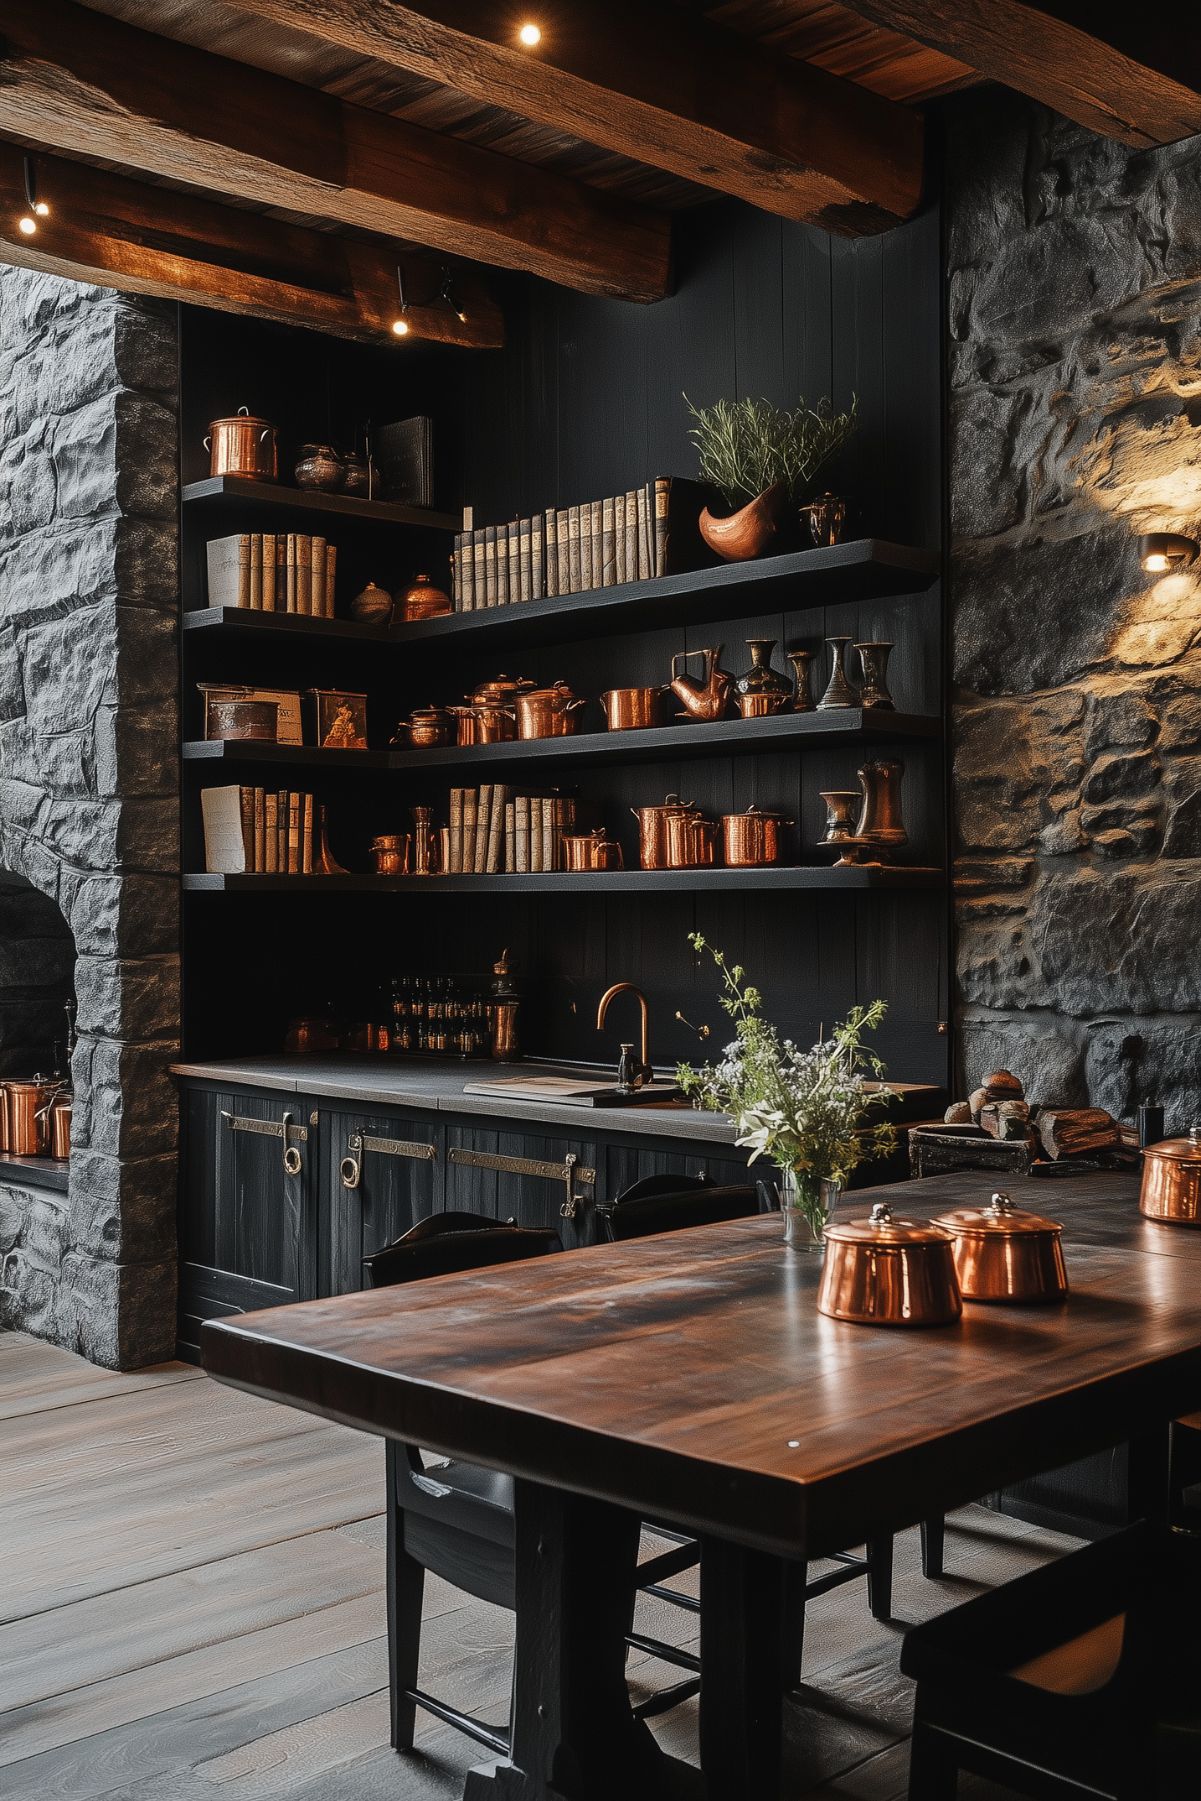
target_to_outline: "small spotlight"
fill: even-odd
[[[409,334],[410,327],[407,321],[402,318],[397,318],[392,325],[392,332],[400,338]]]
[[[518,34],[519,41],[524,47],[531,48],[535,47],[540,43],[542,36],[541,28],[533,22],[527,22],[521,25]]]
[[[1195,540],[1181,534],[1167,533],[1151,533],[1140,536],[1138,543],[1138,552],[1141,565],[1146,572],[1158,574],[1182,569],[1196,559],[1200,548]]]
[[[29,214],[21,217],[18,223],[18,227],[22,234],[27,236],[31,236],[35,234],[37,230],[37,224],[35,218]]]
[[[36,215],[41,218],[49,217],[50,209],[46,202],[40,200],[35,203],[33,210]]]
[[[28,237],[34,235],[37,230],[37,219],[49,217],[50,208],[44,200],[39,199],[37,189],[37,172],[34,158],[28,154],[23,157],[24,185],[28,211],[18,220],[18,228],[22,234]]]
[[[406,317],[408,306],[404,283],[403,267],[399,264],[396,271],[399,309],[399,316],[393,321],[391,329],[394,335],[401,337],[409,335],[410,327]]]

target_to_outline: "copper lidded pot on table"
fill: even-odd
[[[955,1209],[934,1219],[933,1224],[951,1234],[956,1271],[964,1301],[1009,1303],[1037,1303],[1061,1299],[1069,1290],[1062,1245],[1062,1224],[1014,1206],[1008,1194],[996,1192],[987,1207]]]
[[[955,1266],[952,1235],[936,1225],[894,1217],[886,1202],[876,1202],[868,1219],[827,1226],[825,1258],[818,1297],[818,1309],[825,1315],[848,1322],[893,1326],[932,1326],[954,1323],[962,1314],[962,1297]]]
[[[723,838],[724,858],[727,867],[759,867],[779,864],[783,859],[783,832],[795,823],[771,812],[765,812],[753,805],[744,812],[723,815],[721,820]]]
[[[1147,1218],[1165,1223],[1196,1226],[1201,1225],[1201,1126],[1193,1125],[1186,1136],[1166,1140],[1145,1149],[1139,1204],[1140,1210]]]
[[[229,475],[270,482],[276,481],[278,472],[277,428],[268,420],[250,415],[247,407],[241,407],[236,415],[212,421],[203,442],[210,455],[210,476],[215,477]]]

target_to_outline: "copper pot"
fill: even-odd
[[[514,707],[492,704],[477,704],[471,708],[474,719],[472,743],[487,744],[512,741],[517,737],[516,716]]]
[[[1201,1225],[1201,1127],[1194,1125],[1189,1130],[1187,1137],[1169,1139],[1147,1148],[1143,1153],[1144,1161],[1139,1203],[1141,1212],[1150,1219],[1181,1225]]]
[[[606,690],[599,698],[605,711],[607,729],[611,731],[650,728],[661,724],[662,697],[668,691],[665,685]]]
[[[901,1326],[929,1326],[953,1323],[962,1313],[962,1299],[955,1266],[952,1236],[939,1226],[894,1217],[886,1202],[877,1202],[868,1219],[827,1226],[825,1236],[827,1246],[818,1297],[818,1310],[834,1318],[858,1323]]]
[[[278,455],[276,427],[267,420],[250,415],[244,406],[236,415],[212,421],[203,444],[210,453],[210,473],[213,477],[229,475],[271,482],[278,478]]]
[[[729,868],[777,865],[783,859],[783,830],[795,823],[770,812],[763,812],[754,805],[744,812],[722,815],[724,861]]]
[[[518,694],[515,701],[516,735],[521,740],[570,735],[577,731],[579,711],[587,704],[584,699],[576,697],[568,685],[557,681],[552,687],[529,690]]]
[[[432,748],[450,745],[455,734],[455,720],[451,710],[434,706],[415,709],[409,720],[401,722],[392,743],[398,743],[403,735],[414,748]]]
[[[370,846],[375,874],[387,876],[408,875],[410,867],[412,840],[408,834],[381,835],[373,839]]]
[[[255,742],[277,742],[279,702],[236,698],[227,699],[209,698],[206,710],[206,737],[210,739]]]
[[[718,823],[695,811],[674,813],[667,818],[667,855],[669,868],[680,869],[716,865],[717,859]]]
[[[986,1302],[1040,1302],[1058,1299],[1069,1291],[1062,1246],[1062,1224],[1015,1207],[1007,1194],[994,1192],[988,1207],[956,1209],[937,1217],[932,1223],[950,1233],[954,1242],[953,1255],[963,1299]]]
[[[8,1130],[8,1153],[13,1156],[38,1156],[44,1154],[48,1143],[48,1114],[50,1105],[62,1085],[54,1081],[36,1077],[30,1080],[11,1080],[6,1085],[6,1103]]]
[[[69,1159],[71,1147],[71,1134],[73,1107],[73,1096],[70,1091],[63,1090],[56,1095],[49,1110],[49,1154],[54,1160],[63,1161]]]
[[[455,722],[455,742],[459,748],[472,746],[477,742],[475,709],[469,704],[448,707],[447,711]]]
[[[677,794],[671,793],[661,805],[631,808],[631,812],[639,824],[639,855],[641,868],[652,870],[670,868],[668,857],[668,821],[676,814],[692,815],[697,811],[692,803],[682,802]]]
[[[454,610],[449,594],[435,585],[427,574],[419,574],[413,584],[395,597],[395,617],[402,621],[409,622],[446,615]]]
[[[521,694],[530,692],[536,688],[536,683],[531,678],[511,678],[503,674],[479,684],[468,697],[473,706],[494,705],[512,705]]]
[[[589,834],[571,834],[563,838],[567,871],[585,872],[623,869],[622,845],[607,837],[603,828],[598,828]]]

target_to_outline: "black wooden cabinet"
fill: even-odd
[[[321,1294],[344,1293],[363,1287],[362,1259],[392,1241],[443,1206],[445,1133],[435,1113],[320,1111],[319,1118],[321,1184],[318,1205],[318,1283]]]
[[[483,1212],[502,1221],[511,1218],[526,1226],[548,1226],[558,1231],[567,1249],[595,1241],[595,1201],[602,1172],[598,1170],[599,1149],[595,1137],[585,1131],[561,1133],[524,1129],[517,1131],[452,1120],[447,1127],[446,1208]]]

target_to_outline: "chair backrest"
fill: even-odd
[[[440,1215],[424,1220],[392,1244],[363,1259],[363,1266],[369,1287],[387,1286],[527,1259],[563,1250],[558,1234],[550,1229],[517,1227],[481,1217],[477,1224],[464,1225],[473,1215],[450,1215],[451,1223],[439,1230]]]
[[[598,1211],[604,1236],[608,1242],[620,1242],[664,1232],[755,1215],[761,1211],[760,1193],[753,1183],[719,1186],[695,1177],[663,1175],[642,1179]]]

